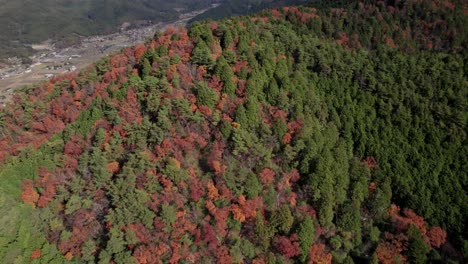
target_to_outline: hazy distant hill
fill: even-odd
[[[311,1],[305,0],[232,0],[230,1],[226,1],[221,5],[206,12],[192,19],[192,22],[207,19],[219,19],[230,16],[235,16],[244,15],[268,8],[272,8],[290,5],[302,4]]]
[[[126,21],[145,20],[151,20],[155,22],[172,20],[177,18],[180,13],[207,7],[212,3],[220,1],[208,0],[177,0],[173,1],[155,0],[137,0],[133,1],[123,0],[104,0],[100,1],[88,0],[44,0],[40,1],[20,0],[0,0],[0,49],[0,59],[12,56],[28,56],[32,50],[23,44],[40,42],[50,38],[59,39],[65,42],[72,40],[78,35],[90,35],[115,31],[119,25]]]
[[[104,33],[115,32],[122,23],[143,20],[150,20],[154,22],[176,20],[181,13],[205,8],[214,3],[219,3],[219,6],[197,17],[193,21],[208,19],[215,19],[251,13],[267,8],[306,3],[306,0],[177,0],[173,1],[155,0],[104,0],[100,1],[86,0],[44,0],[40,1],[20,0],[0,0],[0,51],[0,60],[15,56],[26,58],[32,54],[31,43],[37,43],[48,39],[52,39],[63,45],[71,44],[80,36],[86,36]]]

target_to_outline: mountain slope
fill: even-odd
[[[105,58],[78,73],[62,76],[17,93],[12,103],[0,111],[0,177],[5,184],[0,187],[0,222],[0,255],[5,263],[43,262],[156,263],[160,262],[221,263],[269,263],[392,262],[463,261],[467,239],[467,118],[466,33],[460,28],[464,4],[460,3],[407,1],[405,5],[377,4],[351,4],[341,6],[291,7],[265,11],[254,16],[195,23],[189,29],[171,28],[145,43]],[[448,26],[442,32],[436,27],[420,27],[422,21]],[[404,35],[406,41],[389,41]],[[410,31],[398,23],[409,23]]]

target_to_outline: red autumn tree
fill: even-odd
[[[216,253],[216,256],[218,260],[217,263],[224,264],[228,264],[232,263],[232,260],[229,254],[229,251],[227,247],[225,246],[221,246]]]
[[[43,184],[43,191],[37,203],[38,207],[40,207],[42,208],[48,205],[49,202],[51,202],[56,194],[56,187],[57,181],[54,179],[52,179]]]
[[[201,197],[205,194],[205,191],[201,182],[197,179],[191,179],[190,182],[189,186],[190,192],[190,197],[195,201],[199,201]]]
[[[127,94],[127,100],[122,104],[119,112],[119,116],[120,116],[124,119],[126,123],[131,123],[135,122],[140,123],[143,118],[139,109],[139,103],[138,101],[136,92],[134,88],[129,88]]]
[[[226,236],[228,232],[226,231],[228,230],[227,221],[229,215],[229,211],[228,208],[218,208],[218,209],[215,215],[214,215],[216,222],[216,227],[217,235],[220,237],[224,237]]]
[[[285,134],[282,138],[283,145],[284,144],[290,144],[290,143],[292,139],[292,137],[290,133],[289,132]]]
[[[437,226],[432,228],[427,232],[427,236],[430,242],[431,246],[438,248],[443,244],[445,243],[447,237],[447,233],[441,228]]]
[[[401,233],[396,235],[386,232],[384,235],[384,240],[380,241],[380,242],[376,250],[376,252],[379,262],[385,264],[391,264],[395,263],[395,259],[400,259],[403,263],[406,262],[406,257],[401,253],[407,250],[408,244],[408,239],[405,235]]]
[[[427,232],[426,225],[424,218],[416,214],[413,210],[409,209],[405,209],[404,208],[403,213],[407,218],[407,221],[411,224],[412,224],[418,227],[418,228],[424,236]]]
[[[37,249],[33,251],[30,258],[31,261],[35,259],[37,259],[41,257],[41,250],[39,249]]]
[[[375,157],[371,156],[370,156],[366,158],[362,161],[369,169],[373,169],[378,165],[376,160]]]
[[[140,44],[136,46],[135,45],[134,52],[134,56],[137,61],[138,62],[139,62],[142,56],[146,51],[146,48],[144,44]]]
[[[204,235],[203,239],[204,241],[208,246],[208,250],[212,252],[216,252],[217,251],[218,243],[219,243],[215,232],[213,228],[210,224],[206,223],[203,227]]]
[[[296,256],[297,256],[301,253],[299,244],[297,241],[293,241],[289,238],[285,236],[279,236],[274,239],[274,243],[275,247],[278,251],[279,252],[286,257],[289,258]]]
[[[275,172],[268,168],[264,168],[260,174],[260,179],[259,179],[262,184],[266,186],[270,185],[274,180],[275,176]]]
[[[77,135],[73,135],[69,141],[65,144],[64,149],[64,154],[69,156],[77,158],[78,157],[82,154],[85,143],[81,136]]]

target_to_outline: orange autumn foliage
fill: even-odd
[[[232,127],[237,129],[241,127],[241,125],[240,124],[236,122],[233,122],[231,123]]]
[[[218,190],[210,180],[207,184],[208,196],[209,199],[214,201],[218,199],[220,195]]]
[[[258,257],[252,260],[252,264],[266,264],[265,259],[262,257]]]
[[[294,207],[295,207],[297,203],[297,194],[293,192],[292,192],[288,195],[287,200],[293,208]]]
[[[231,209],[231,211],[233,214],[233,218],[238,221],[242,223],[243,222],[247,219],[246,218],[245,214],[244,214],[242,209],[238,206],[237,205],[233,205]]]
[[[212,116],[213,112],[209,107],[204,105],[200,105],[198,108],[200,112],[204,115],[208,117]]]
[[[215,214],[216,216],[217,209],[213,202],[211,201],[207,201],[205,205],[206,208],[210,214],[214,216]]]
[[[66,253],[64,257],[66,257],[64,258],[70,261],[73,257],[73,256],[72,252],[67,252],[69,253]]]
[[[39,249],[37,249],[33,251],[30,257],[30,261],[31,260],[37,259],[41,257],[41,250]]]
[[[29,179],[25,179],[27,180],[24,180],[21,187],[22,189],[21,198],[24,203],[29,205],[33,207],[34,209],[36,206],[36,204],[39,198],[39,194],[35,191],[33,185],[33,181]]]
[[[292,137],[290,133],[287,133],[283,136],[282,141],[285,145],[286,144],[290,144],[290,143],[292,139]]]
[[[112,162],[107,164],[107,171],[109,171],[111,173],[116,173],[119,169],[119,163],[116,161]]]
[[[169,160],[171,164],[173,164],[176,168],[180,169],[181,168],[181,164],[180,161],[174,158],[170,158]]]
[[[407,257],[402,254],[408,250],[409,241],[406,233],[410,225],[417,227],[420,231],[426,244],[431,247],[439,248],[443,244],[445,243],[447,236],[446,232],[441,227],[433,227],[428,230],[424,218],[418,215],[413,211],[409,209],[400,210],[398,206],[392,204],[389,209],[389,216],[395,228],[398,232],[398,234],[394,234],[386,232],[383,238],[380,242],[376,250],[377,257],[381,263],[394,263],[394,259],[399,257],[404,263]]]
[[[323,244],[313,244],[309,251],[309,259],[308,264],[328,264],[332,262],[332,255],[329,253],[325,252],[325,245]]]
[[[221,162],[217,160],[216,160],[212,162],[213,169],[215,170],[215,174],[216,176],[220,176],[226,171],[227,167],[226,165],[221,164]]]

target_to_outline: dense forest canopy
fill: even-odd
[[[207,263],[465,263],[468,255],[468,175],[467,108],[468,96],[466,31],[468,7],[465,1],[413,1],[311,3],[307,6],[265,10],[255,15],[192,24],[189,28],[170,28],[144,43],[101,59],[85,69],[19,91],[8,105],[0,110],[0,257],[4,263]]]

